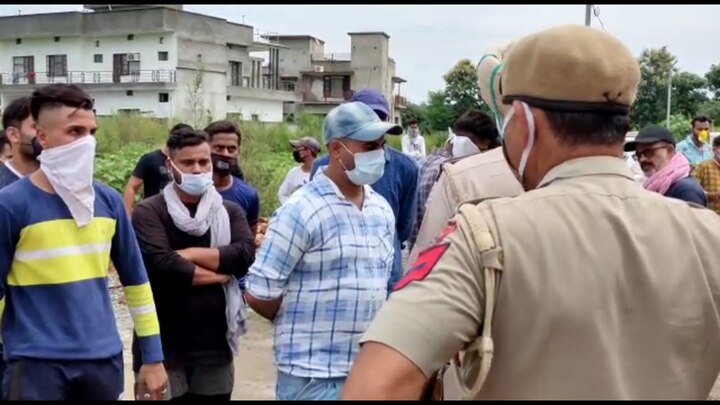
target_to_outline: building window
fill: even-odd
[[[241,74],[242,70],[242,63],[235,61],[230,61],[230,72],[231,86],[242,86],[242,80],[241,82],[242,76]]]
[[[22,43],[22,39],[21,38],[17,38],[16,41],[16,45],[20,45]]]
[[[60,38],[61,39],[59,36],[55,36],[54,38],[54,42],[60,42]]]
[[[158,54],[158,60],[161,61],[168,61],[169,59],[169,57],[168,52],[164,51],[159,51]]]
[[[95,54],[94,57],[94,63],[103,63],[103,54]]]
[[[159,102],[161,103],[165,103],[169,102],[169,93],[159,93]]]
[[[133,54],[113,54],[113,71],[115,76],[140,75],[140,53],[135,53]]]
[[[134,40],[134,35],[132,34],[130,34],[127,36],[127,40],[130,41]]]
[[[326,98],[331,97],[332,91],[332,77],[330,76],[323,76],[323,97]]]
[[[134,96],[134,91],[132,90],[127,90],[126,92],[126,96]]]
[[[203,61],[203,57],[202,54],[197,54],[197,62],[201,62]]]
[[[140,74],[140,61],[128,61],[128,71],[130,76],[135,75],[139,76]]]
[[[96,48],[100,46],[100,41],[98,40],[95,41],[95,46]]]
[[[160,36],[162,37],[159,37],[159,44],[163,44],[164,40],[164,37]]]
[[[292,92],[295,92],[295,83],[291,82],[284,82],[284,90]]]
[[[34,56],[22,56],[20,57],[13,57],[13,73],[18,74],[25,74],[29,72],[33,71],[34,60]]]
[[[254,121],[259,121],[259,116],[256,114],[251,114],[251,120]]]
[[[226,101],[231,101],[231,96],[229,95],[226,96]]]
[[[67,77],[67,55],[48,55],[46,60],[47,62],[47,77]]]

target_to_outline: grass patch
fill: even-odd
[[[292,158],[288,141],[305,136],[310,136],[322,141],[322,118],[312,115],[300,115],[294,124],[282,123],[275,124],[244,121],[236,122],[241,129],[243,136],[239,161],[248,183],[257,189],[260,197],[261,215],[267,217],[278,207],[277,193],[280,185],[288,171],[296,164]],[[111,117],[101,117],[98,121],[98,152],[95,172],[98,179],[121,192],[137,161],[145,153],[161,147],[167,139],[168,131],[167,124],[151,118],[130,114],[121,114]],[[443,146],[447,135],[444,131],[425,135],[426,147],[429,154],[433,149]],[[400,149],[400,136],[388,136],[387,141],[390,146]]]

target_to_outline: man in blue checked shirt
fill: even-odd
[[[329,161],[308,184],[293,194],[276,212],[270,221],[265,238],[247,277],[247,300],[251,307],[262,316],[274,322],[275,332],[274,354],[277,368],[276,400],[333,400],[338,398],[358,348],[358,341],[385,300],[394,258],[395,222],[393,211],[387,201],[369,186],[382,177],[385,167],[384,137],[387,132],[400,130],[398,126],[381,121],[369,106],[359,102],[350,102],[338,106],[327,115],[323,128],[324,140],[329,152]]]
[[[412,232],[417,211],[417,202],[418,194],[417,189],[419,166],[414,159],[389,146],[385,145],[385,164],[384,173],[378,181],[372,184],[372,188],[388,202],[394,214],[396,225],[396,236],[394,241],[395,253],[391,277],[388,283],[388,293],[392,291],[393,286],[403,276],[402,261],[402,244],[410,238]],[[389,118],[389,105],[382,93],[371,89],[361,89],[353,94],[351,101],[364,103],[372,109],[383,122]],[[319,168],[328,164],[329,159],[327,155],[317,159],[314,163],[310,178],[315,175]],[[387,132],[391,135],[402,135],[402,129]]]

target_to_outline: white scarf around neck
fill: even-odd
[[[170,183],[164,188],[163,193],[169,213],[176,227],[182,231],[194,236],[203,236],[209,229],[211,233],[211,248],[229,245],[231,241],[231,235],[229,215],[223,203],[222,197],[214,187],[210,187],[201,197],[194,217],[191,216],[189,210],[180,199],[174,184]],[[223,285],[226,301],[227,332],[226,337],[233,354],[238,354],[238,337],[245,334],[245,309],[244,300],[237,281],[233,279]]]

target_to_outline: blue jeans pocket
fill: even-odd
[[[278,372],[276,387],[276,400],[338,400],[344,383],[344,378],[324,379],[297,377]]]

